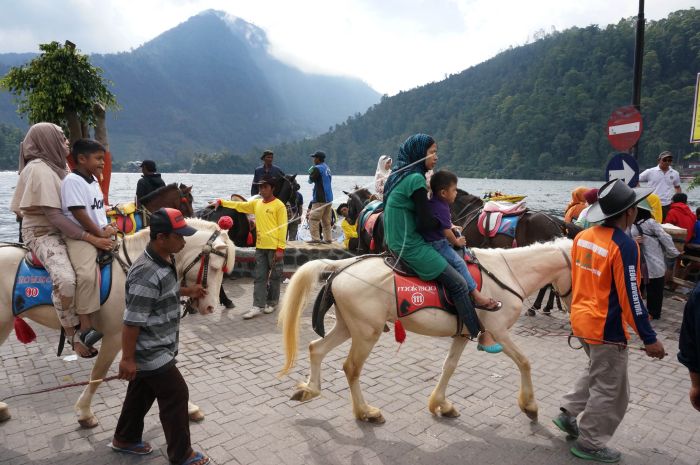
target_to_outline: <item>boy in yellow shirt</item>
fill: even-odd
[[[344,234],[344,238],[343,245],[346,250],[356,250],[358,245],[358,238],[357,225],[349,222],[347,218],[348,210],[348,206],[346,203],[342,203],[336,210],[338,217],[343,217],[343,221],[341,223],[341,227]]]
[[[262,313],[268,314],[274,312],[279,301],[281,280],[282,281],[284,252],[286,247],[287,225],[287,212],[285,204],[274,196],[273,191],[276,179],[272,177],[266,176],[258,183],[260,198],[244,201],[233,201],[218,199],[217,203],[224,207],[234,209],[240,212],[255,215],[257,235],[255,257],[253,308],[243,315],[243,319],[250,319]]]

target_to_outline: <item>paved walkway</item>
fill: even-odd
[[[252,302],[252,283],[248,278],[225,283],[238,308],[218,311],[214,315],[187,317],[182,326],[179,365],[189,383],[191,399],[205,411],[206,420],[190,427],[195,447],[207,452],[217,464],[464,464],[533,465],[586,463],[570,456],[566,439],[549,420],[558,412],[559,401],[586,362],[585,353],[568,349],[564,335],[568,327],[566,316],[556,311],[552,316],[521,317],[514,330],[514,339],[531,359],[541,422],[532,424],[517,408],[516,395],[520,379],[516,367],[506,356],[477,353],[474,345],[469,345],[447,392],[463,414],[457,419],[434,418],[427,410],[427,398],[436,383],[450,340],[409,335],[399,352],[391,334],[383,335],[363,371],[362,384],[367,401],[382,409],[387,423],[379,427],[354,421],[342,364],[349,344],[340,345],[323,363],[323,396],[303,405],[288,400],[296,381],[304,379],[308,370],[306,343],[313,339],[308,308],[303,324],[300,360],[292,375],[281,380],[275,378],[283,359],[275,315],[266,315],[247,322],[240,318]],[[13,419],[0,425],[0,464],[168,464],[156,405],[146,419],[145,438],[157,448],[150,457],[134,457],[113,453],[108,447],[126,390],[125,382],[114,381],[101,385],[93,406],[101,425],[89,431],[78,428],[72,409],[81,388],[73,388],[9,400]],[[670,356],[664,361],[653,361],[637,351],[630,355],[631,399],[629,411],[611,444],[624,452],[622,464],[700,464],[700,414],[691,408],[687,396],[689,385],[687,372],[675,359],[682,304],[667,298],[662,322],[656,325]],[[35,326],[40,342],[24,346],[12,336],[0,350],[0,399],[21,392],[86,380],[91,366],[89,361],[65,361],[54,356],[57,337]]]

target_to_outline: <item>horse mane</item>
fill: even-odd
[[[167,191],[174,189],[179,189],[177,183],[172,183],[165,186],[161,187],[150,193],[142,197],[139,202],[142,205],[152,200],[156,197],[162,194]]]
[[[526,246],[507,249],[496,248],[492,249],[479,249],[479,256],[491,257],[501,254],[507,256],[517,257],[523,255],[533,254],[537,252],[542,252],[550,250],[554,247],[566,252],[570,251],[573,244],[573,240],[566,237],[560,237],[551,241],[545,242],[539,242]]]

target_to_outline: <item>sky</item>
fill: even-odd
[[[221,10],[252,23],[266,31],[273,55],[306,71],[357,77],[381,93],[390,95],[445,78],[486,60],[506,49],[530,42],[542,31],[563,30],[573,26],[606,25],[637,14],[639,0],[280,0],[0,0],[0,53],[38,51],[38,43],[72,40],[83,53],[105,53],[126,51],[135,48],[202,11],[209,9]],[[646,0],[645,5],[646,20],[659,20],[675,10],[700,6],[700,0]]]

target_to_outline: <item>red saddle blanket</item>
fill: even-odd
[[[402,318],[425,308],[438,308],[452,313],[456,313],[454,305],[448,296],[446,291],[442,285],[435,281],[424,281],[416,276],[408,276],[394,271],[394,279],[397,313],[397,317]],[[468,267],[470,273],[477,283],[477,289],[481,290],[482,284],[482,279],[481,272],[477,264],[471,263],[467,263]]]

